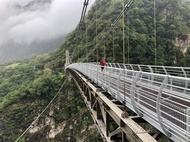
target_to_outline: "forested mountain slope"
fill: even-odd
[[[144,0],[135,1],[129,11],[125,12],[125,19],[124,21],[125,25],[124,30],[125,48],[125,57],[127,63],[136,64],[155,64],[155,53],[156,55],[156,65],[190,66],[188,59],[190,42],[189,43],[190,36],[189,32],[190,24],[190,5],[189,1],[181,0],[168,0],[156,1],[156,8],[154,9],[154,5],[154,1]],[[80,61],[80,58],[84,58],[86,56],[86,52],[90,52],[94,48],[96,47],[96,43],[98,43],[119,14],[121,10],[122,6],[122,0],[97,0],[96,4],[88,14],[85,20],[82,30],[77,34],[77,31],[73,31],[68,38],[63,47],[68,48],[72,54],[73,61]],[[123,25],[122,18],[117,25],[113,29],[102,43],[98,45],[98,49],[89,56],[89,61],[94,61],[99,60],[102,55],[106,56],[108,62],[123,62]],[[156,11],[156,14],[154,14],[154,10]]]
[[[125,62],[133,64],[152,64],[163,65],[186,66],[190,66],[190,55],[189,44],[190,34],[189,30],[190,26],[190,2],[183,0],[156,0],[156,10],[154,7],[154,1],[146,0],[135,0],[129,11],[125,12],[124,37],[123,34],[123,23],[121,19],[101,44],[97,45],[121,11],[123,5],[121,0],[96,0],[95,4],[88,13],[84,20],[84,24],[80,26],[80,31],[78,28],[68,35],[63,44],[51,53],[33,57],[29,59],[11,62],[0,66],[0,142],[11,142],[16,140],[28,127],[43,110],[57,93],[65,80],[67,80],[65,85],[54,101],[37,122],[33,124],[32,128],[20,140],[33,142],[48,141],[64,142],[71,141],[85,141],[98,142],[102,140],[94,127],[93,122],[72,80],[68,79],[64,71],[65,55],[67,49],[70,53],[72,62],[78,62],[83,60],[87,54],[91,53],[85,61],[93,62],[98,61],[102,55],[106,57],[107,62],[123,62],[123,37],[125,40]],[[157,12],[154,15],[154,9]],[[96,48],[93,53],[90,52]]]

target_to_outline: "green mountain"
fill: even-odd
[[[188,58],[189,52],[189,29],[190,25],[189,8],[189,1],[169,0],[156,1],[156,7],[154,10],[154,1],[144,0],[139,0],[134,2],[133,6],[131,7],[129,11],[125,12],[124,27],[124,37],[123,34],[123,23],[122,18],[119,22],[109,33],[104,41],[100,44],[95,52],[89,57],[89,61],[98,61],[102,55],[106,56],[108,62],[123,62],[123,54],[126,63],[137,64],[155,64],[155,59],[157,65],[189,66]],[[121,10],[122,6],[121,0],[102,0],[96,1],[97,7],[92,7],[92,9],[88,14],[85,20],[86,30],[84,29],[77,37],[75,30],[70,37],[71,42],[67,42],[67,46],[71,53],[76,50],[77,46],[79,51],[72,55],[75,62],[80,57],[85,57],[85,51],[89,52],[92,48],[96,47],[96,43],[99,43],[104,35],[106,35],[107,31],[119,14]],[[123,37],[124,39],[124,51],[123,48]]]
[[[21,136],[20,141],[37,142],[44,141],[52,142],[83,141],[98,142],[102,141],[88,111],[85,107],[83,101],[72,80],[68,79],[68,75],[64,72],[65,54],[66,50],[69,50],[72,62],[77,62],[81,61],[90,62],[95,62],[100,60],[101,56],[105,56],[108,62],[124,62],[134,64],[151,64],[162,65],[185,66],[190,66],[190,58],[189,41],[190,35],[189,31],[190,25],[190,2],[183,0],[156,0],[155,10],[154,7],[154,1],[144,0],[135,0],[131,8],[125,12],[124,23],[122,17],[111,31],[107,32],[111,25],[120,13],[123,5],[122,0],[97,0],[84,19],[84,24],[78,25],[76,29],[68,35],[63,44],[54,51],[50,53],[32,57],[28,59],[15,61],[0,66],[0,142],[10,142],[14,141]],[[56,94],[56,98],[51,102],[51,101]],[[39,120],[35,119],[40,115]],[[45,109],[48,104],[49,108]],[[30,129],[24,133],[30,127]]]

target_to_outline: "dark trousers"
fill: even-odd
[[[104,69],[103,65],[101,68],[101,71],[105,70]]]

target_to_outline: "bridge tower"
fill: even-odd
[[[69,52],[70,51],[66,50],[66,57],[65,70],[66,68],[70,63],[70,59]]]

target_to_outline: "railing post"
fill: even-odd
[[[131,70],[133,70],[133,77],[134,75],[134,71],[136,70],[134,70],[132,65],[130,63]]]
[[[186,142],[190,142],[190,136],[189,138],[190,132],[190,108],[188,108],[186,112],[187,114],[187,119],[186,117],[187,124],[186,128],[187,132],[186,136],[187,134],[187,138]]]
[[[119,85],[121,81],[120,79],[122,75],[122,71],[120,71],[119,74],[116,85],[117,87],[116,86],[117,90],[117,96],[121,96],[120,95],[120,90],[119,92],[120,85]],[[118,97],[116,98],[119,99]]]
[[[142,71],[141,67],[139,66],[141,65],[137,65],[139,69],[139,71]]]
[[[90,64],[87,64],[87,73],[88,79],[90,77],[89,73],[90,69],[89,65],[90,67]]]
[[[121,68],[120,64],[118,63],[117,62],[118,68]]]
[[[133,79],[132,85],[130,89],[130,93],[131,97],[130,95],[131,99],[131,102],[134,109],[138,115],[142,117],[143,115],[139,110],[139,108],[138,110],[136,105],[138,105],[136,103],[135,96],[136,84],[139,77],[142,73],[143,72],[137,72],[137,73],[134,77],[134,81]]]
[[[187,75],[183,67],[181,67],[183,74],[184,72],[184,77],[187,78]],[[185,87],[186,89],[184,91],[185,94],[188,86],[188,82],[187,79],[185,83]]]
[[[151,83],[149,84],[153,84],[154,78],[153,72],[154,73],[152,68],[149,64],[148,67],[151,73]],[[150,79],[149,78],[149,80],[150,80]]]
[[[162,67],[166,75],[168,75],[167,71],[163,65]]]
[[[111,93],[115,96],[113,97],[116,98],[116,95],[113,93],[112,93],[111,88],[111,79],[112,81],[111,76],[111,72],[112,74],[111,69],[113,68],[111,68],[108,74],[109,82],[107,85],[108,85],[108,91],[109,89]]]
[[[124,63],[123,64],[124,69],[126,69],[126,67]]]
[[[95,79],[94,79],[96,75],[96,66],[98,65],[93,65],[93,69],[91,73],[91,76],[90,77],[93,82],[95,82]]]
[[[156,109],[159,125],[160,123],[160,126],[166,135],[169,137],[171,136],[171,133],[170,133],[166,130],[164,124],[163,126],[163,121],[161,117],[161,103],[162,99],[161,98],[163,89],[164,89],[166,83],[168,83],[168,75],[164,78],[164,82],[163,80],[161,87],[160,85],[160,89],[158,93],[157,101],[156,105],[157,109]]]

